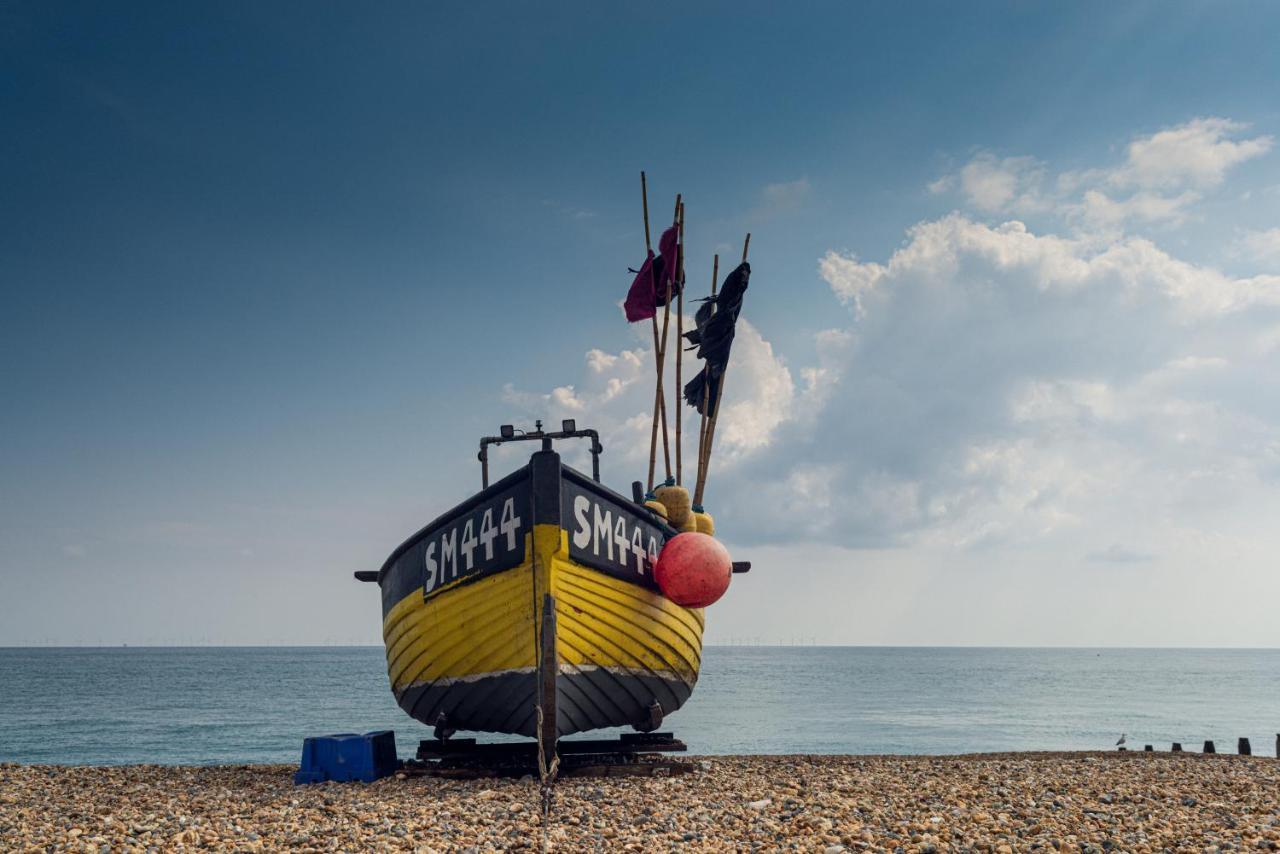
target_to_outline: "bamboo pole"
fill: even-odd
[[[683,202],[679,207],[679,229],[677,281],[679,289],[677,293],[677,326],[676,343],[677,347],[675,379],[676,405],[675,441],[676,483],[682,485],[682,433],[683,391],[682,368],[683,336],[684,249],[684,230],[685,220]]]
[[[717,421],[725,389],[725,378],[727,374],[727,364],[719,379],[716,398],[705,431],[703,455],[700,464],[700,474],[696,486],[693,500],[693,504],[702,504],[711,455]]]
[[[648,491],[653,491],[656,463],[659,417],[665,422],[665,397],[662,392],[661,380],[662,366],[662,353],[660,345],[656,313],[652,320],[653,345],[658,379],[655,384],[654,414],[651,435],[651,441],[650,462],[648,474]]]
[[[657,372],[658,406],[661,415],[662,439],[666,478],[672,478],[672,466],[664,384],[665,372],[665,357],[667,348],[671,302],[675,270],[670,271],[664,270],[664,276],[667,280],[666,284],[660,349],[657,360]],[[677,194],[673,215],[673,226],[677,224],[681,206],[681,195]]]
[[[648,489],[652,491],[656,462],[656,453],[658,422],[658,408],[659,404],[655,401],[655,409],[651,434],[650,452],[647,483]],[[645,171],[641,170],[642,203],[646,248],[646,263],[652,253],[651,237],[648,213],[647,196],[647,183]],[[652,319],[652,326],[655,350],[655,359],[657,359],[658,347],[656,313]],[[652,265],[650,265],[651,274],[652,278]],[[655,392],[655,399],[659,393]]]
[[[703,398],[700,410],[701,415],[700,420],[697,459],[697,466],[695,474],[695,487],[701,482],[705,444],[706,425],[708,420],[707,413],[710,389],[710,379],[709,374],[703,388]],[[717,293],[718,273],[718,253],[713,256],[713,272],[710,293],[713,301]],[[714,303],[710,309],[714,315],[715,308]],[[707,369],[704,364],[703,372],[707,374]]]
[[[723,399],[725,388],[725,379],[727,375],[727,362],[721,375],[718,391],[713,411],[708,423],[704,455],[704,461],[701,467],[701,477],[697,487],[695,502],[701,505],[713,447],[714,437],[720,409],[720,405]],[[748,233],[744,241],[742,263],[746,263],[751,235]]]
[[[659,419],[661,420],[665,468],[667,477],[671,477],[671,467],[665,401],[662,379],[663,377],[666,335],[666,317],[660,343],[656,313],[651,319],[657,380],[655,384],[655,394],[654,413],[651,434],[650,464],[648,470],[647,487],[650,492],[654,487]],[[652,251],[648,217],[646,184],[642,171],[642,193],[644,200],[647,260]],[[677,194],[676,209],[678,213],[680,198]],[[669,306],[670,291],[668,288],[667,301]]]
[[[645,231],[646,253],[651,252],[651,241],[647,201],[647,185],[645,172],[641,170],[642,199],[644,227]]]

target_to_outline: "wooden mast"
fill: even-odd
[[[660,398],[660,385],[655,392],[655,403],[651,439],[647,484],[647,488],[651,491],[653,487],[654,476],[656,464],[656,452]],[[647,182],[645,172],[641,170],[642,201],[646,248],[646,263],[649,263],[652,253],[647,201]],[[658,360],[658,334],[656,316],[656,312],[652,320],[655,359]],[[651,277],[652,281],[652,264],[650,263]]]
[[[685,255],[684,236],[685,219],[684,214],[684,204],[680,203],[678,209],[679,237],[678,245],[677,286],[677,327],[676,342],[677,346],[675,378],[676,391],[675,450],[675,476],[677,485],[682,484],[682,403],[683,385],[682,374],[683,328],[684,256]]]
[[[711,380],[708,369],[704,366],[702,371],[708,375],[703,386],[703,398],[700,410],[701,415],[699,429],[697,459],[697,465],[695,475],[695,492],[697,492],[697,487],[702,481],[702,472],[704,461],[706,429],[708,418],[707,413],[710,391]],[[713,256],[713,271],[710,294],[713,301],[717,293],[718,273],[718,253]],[[713,302],[711,308],[711,313],[714,314],[715,307]],[[700,503],[696,495],[693,503]]]
[[[660,349],[657,358],[657,409],[660,413],[661,419],[665,472],[667,478],[672,477],[672,466],[664,385],[665,357],[668,341],[669,320],[674,279],[677,270],[664,270],[664,277],[667,281],[664,299],[664,307]],[[673,216],[673,226],[677,225],[682,206],[681,194],[677,194]]]

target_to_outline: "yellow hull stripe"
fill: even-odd
[[[629,674],[676,678],[693,686],[700,666],[704,611],[683,608],[657,593],[567,561],[569,535],[557,525],[536,525],[526,541],[526,562],[515,568],[440,592],[425,602],[421,586],[393,606],[383,622],[390,683],[397,694],[411,686],[435,683],[445,685],[510,672],[530,672],[536,667],[542,594],[549,590],[557,600],[557,652],[562,673],[600,669],[616,675]]]
[[[559,559],[553,574],[559,630],[566,638],[572,637],[576,640],[560,650],[560,660],[565,663],[658,672],[673,671],[691,682],[696,678],[700,662],[702,629],[700,615],[674,604],[661,595]]]
[[[396,693],[411,685],[535,667],[534,613],[531,607],[533,574],[530,561],[520,566],[444,592],[424,601],[422,587],[416,588],[393,607],[383,622],[390,682]]]

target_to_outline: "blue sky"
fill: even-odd
[[[1272,44],[1280,14],[1271,4],[927,4],[536,6],[49,4],[16,3],[0,12],[0,643],[377,642],[377,596],[348,580],[476,485],[475,439],[506,420],[573,415],[606,431],[605,477],[619,488],[638,476],[640,381],[626,366],[650,356],[617,307],[644,249],[636,178],[646,168],[656,220],[678,190],[687,198],[690,281],[709,281],[712,252],[732,253],[751,230],[753,272],[737,399],[709,496],[730,545],[757,566],[710,615],[709,639],[811,637],[832,642],[1258,644],[1280,643],[1263,609],[1179,627],[1168,610],[1195,606],[1208,572],[1218,599],[1269,598],[1280,405],[1271,389],[1280,255],[1280,56]]]

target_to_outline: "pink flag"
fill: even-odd
[[[656,258],[651,251],[634,279],[624,304],[628,322],[635,322],[656,316],[656,308],[666,304],[668,286],[673,297],[679,292],[680,283],[675,281],[678,265],[678,228],[674,225],[662,233],[659,242],[660,255]]]
[[[657,306],[665,305],[667,297],[667,288],[671,288],[670,292],[673,297],[678,293],[679,283],[675,281],[678,265],[678,228],[673,225],[662,234],[659,241],[659,260],[655,267],[655,287],[656,295],[655,302]]]
[[[656,313],[656,294],[654,270],[655,257],[651,250],[632,283],[624,304],[627,322],[635,322],[654,317]]]

